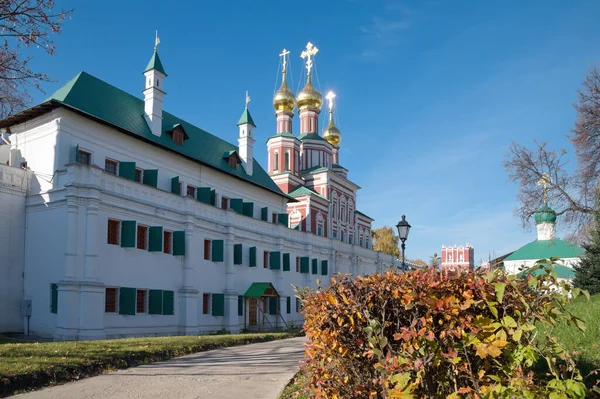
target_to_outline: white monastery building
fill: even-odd
[[[538,260],[559,257],[558,264],[554,268],[557,274],[557,278],[567,280],[572,280],[575,275],[573,266],[580,262],[580,255],[585,251],[580,247],[556,237],[555,226],[557,218],[556,213],[548,204],[546,199],[543,205],[534,215],[537,233],[537,239],[523,246],[512,253],[504,259],[504,266],[507,273],[516,274],[535,265]]]
[[[286,81],[287,50],[282,53],[282,83],[273,100],[275,111],[274,135],[267,141],[268,163],[266,170],[253,158],[255,124],[246,105],[236,128],[217,137],[164,110],[168,78],[156,48],[143,74],[143,100],[82,71],[44,102],[0,122],[0,331],[24,332],[61,340],[151,335],[195,334],[226,329],[232,331],[285,328],[303,323],[292,285],[316,288],[319,280],[326,285],[333,273],[367,274],[397,266],[395,258],[370,250],[371,218],[357,211],[356,194],[359,187],[348,179],[348,171],[340,165],[341,132],[334,123],[333,93],[327,96],[329,125],[320,135],[317,130],[323,99],[311,81],[311,70],[317,49],[309,43],[302,55],[307,73],[305,87],[294,96]],[[299,135],[292,133],[294,110],[299,114]]]

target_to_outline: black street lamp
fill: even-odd
[[[397,225],[398,234],[401,241],[402,257],[402,270],[406,272],[405,255],[405,241],[407,240],[408,236],[411,226],[406,220],[404,215],[402,215],[402,219]]]

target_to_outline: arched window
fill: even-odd
[[[273,172],[274,171],[278,171],[279,161],[279,155],[277,151],[275,151],[274,156]]]
[[[284,169],[285,171],[289,171],[290,169],[290,155],[289,151],[286,151],[284,157]]]

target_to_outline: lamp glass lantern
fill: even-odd
[[[405,215],[402,215],[402,219],[396,226],[398,231],[399,239],[403,242],[407,240],[411,226],[406,220],[406,219]]]

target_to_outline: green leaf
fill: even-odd
[[[499,283],[495,283],[494,286],[496,292],[496,296],[498,300],[499,303],[502,303],[505,290],[506,286],[506,284],[501,282],[497,282]]]
[[[523,330],[519,328],[514,333],[512,337],[515,342],[519,342],[522,336],[522,334]]]
[[[584,321],[574,316],[573,315],[572,320],[578,329],[583,332],[586,330],[586,326]]]
[[[504,316],[502,320],[502,324],[507,328],[516,328],[517,326],[517,324],[515,320],[510,316]]]
[[[583,295],[587,298],[588,302],[590,299],[590,295],[588,291],[586,290],[582,290]]]
[[[385,336],[381,338],[379,343],[382,348],[386,346],[388,342],[387,336],[386,338]]]
[[[490,311],[496,319],[497,317],[498,319],[498,311],[496,307],[494,306],[493,306],[492,302],[488,301],[486,301],[488,307]]]

